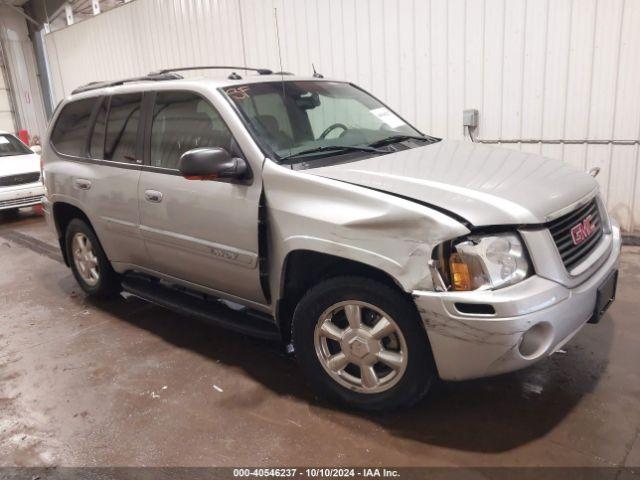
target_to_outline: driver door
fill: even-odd
[[[263,304],[265,299],[261,288],[258,261],[258,213],[261,184],[255,181],[250,185],[232,182],[188,180],[179,175],[178,166],[181,155],[190,149],[202,147],[223,147],[234,156],[243,156],[229,129],[214,106],[199,94],[187,91],[160,91],[153,94],[146,134],[146,163],[140,176],[139,193],[141,231],[148,252],[152,269],[160,275],[243,299]]]

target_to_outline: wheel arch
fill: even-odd
[[[74,218],[78,218],[84,221],[95,233],[95,230],[88,217],[79,207],[63,201],[59,201],[52,204],[52,214],[57,234],[58,240],[65,264],[70,267],[70,262],[67,254],[67,250],[65,244],[65,233],[68,225]]]
[[[405,295],[409,295],[402,287],[401,283],[389,273],[377,267],[362,262],[320,251],[304,249],[296,249],[288,253],[283,262],[279,289],[276,306],[276,319],[285,342],[289,343],[293,313],[298,302],[310,288],[320,282],[334,277],[347,276],[358,276],[374,279],[395,289]]]

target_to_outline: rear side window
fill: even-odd
[[[121,162],[136,162],[136,150],[138,126],[140,122],[140,114],[142,94],[140,93],[133,94],[115,95],[111,97],[109,110],[107,120],[103,159]]]
[[[237,150],[231,133],[215,108],[200,96],[189,92],[157,92],[153,115],[151,134],[151,147],[150,151],[151,165],[171,169],[177,169],[181,155],[191,149],[202,147],[221,147],[234,154]]]
[[[97,98],[89,98],[71,102],[65,105],[60,114],[53,129],[50,140],[55,149],[61,153],[76,156],[83,156],[85,152],[89,123],[92,111]]]
[[[101,102],[96,117],[90,142],[90,157],[98,159],[104,159],[105,140],[107,116],[108,98],[104,98]]]

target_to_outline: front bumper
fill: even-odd
[[[0,188],[0,211],[4,210],[25,207],[41,204],[45,191],[43,184],[40,182],[9,187],[4,187]]]
[[[571,289],[557,282],[535,275],[516,285],[495,291],[451,292],[414,291],[413,296],[426,329],[440,377],[446,380],[461,380],[494,375],[524,368],[555,352],[571,339],[591,317],[595,308],[598,287],[617,269],[621,243],[620,229],[616,225],[612,229],[612,247],[606,260],[587,280]],[[457,308],[455,303],[492,305],[495,310],[495,314],[464,314]],[[529,332],[527,339],[527,349],[521,345],[525,332]],[[532,339],[533,347],[528,342]]]

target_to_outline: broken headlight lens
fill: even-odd
[[[515,234],[497,234],[486,236],[474,236],[468,237],[463,241],[454,245],[453,250],[449,258],[449,270],[452,289],[456,290],[497,289],[520,282],[528,276],[530,271],[530,265],[520,238]]]

